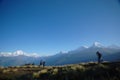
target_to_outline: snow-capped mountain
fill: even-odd
[[[56,65],[71,64],[83,62],[94,61],[98,60],[97,59],[96,52],[99,51],[103,56],[103,60],[108,61],[115,61],[120,60],[120,47],[116,46],[117,45],[105,46],[98,42],[95,42],[94,44],[89,47],[86,46],[82,46],[74,50],[69,51],[64,53],[65,52],[61,52],[51,56],[39,57],[40,56],[36,53],[27,53],[21,50],[18,50],[14,52],[0,52],[0,65],[6,65],[4,66],[15,65],[19,65],[24,64],[30,62],[28,63],[35,62],[37,64],[39,64],[39,62],[42,58],[43,59],[46,61],[46,65]]]
[[[93,48],[91,49],[96,48],[105,48],[116,49],[120,49],[120,46],[114,45],[107,46],[107,47],[102,44],[98,42],[94,42],[92,46],[88,47],[89,46],[82,46],[74,50],[72,50],[65,53],[74,53],[88,49],[90,49]],[[21,50],[18,50],[14,52],[0,52],[0,56],[4,56],[8,57],[13,56],[22,56],[20,55],[27,56],[36,57],[40,57],[40,55],[36,53],[27,53]],[[59,52],[62,53],[64,52]]]
[[[59,55],[59,54],[54,55],[49,57],[50,58],[46,58],[46,61],[47,59],[49,65],[57,65],[70,64],[84,62],[93,61],[97,61],[97,59],[96,52],[99,51],[103,56],[103,60],[108,61],[115,61],[120,60],[120,48],[117,48],[117,49],[114,47],[115,48],[107,47],[98,42],[94,42],[96,43],[93,43],[93,45],[89,47],[81,47],[71,51],[68,51],[68,53]]]
[[[80,51],[90,48],[86,46],[82,46],[74,50],[68,51],[69,54],[73,54]]]
[[[102,44],[98,42],[94,42],[92,46],[90,47],[95,48],[103,48],[106,47]]]
[[[75,50],[80,50],[78,51],[83,50],[89,48],[88,46],[82,46],[78,48]]]
[[[11,56],[16,56],[25,55],[26,53],[21,50],[18,50],[16,51],[12,53],[11,52]]]
[[[27,56],[34,57],[38,57],[40,56],[36,53],[27,53],[21,50],[18,50],[14,52],[0,52],[0,56],[8,57],[19,56]]]

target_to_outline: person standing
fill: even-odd
[[[43,67],[45,67],[45,61],[43,61]]]
[[[98,58],[98,63],[101,63],[101,59],[102,55],[98,50],[96,53],[96,54]]]
[[[43,63],[43,62],[41,59],[40,63],[40,67]]]

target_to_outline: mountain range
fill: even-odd
[[[120,61],[120,47],[116,45],[107,46],[107,47],[98,42],[96,42],[94,43],[90,47],[84,46],[82,46],[74,50],[69,51],[65,53],[63,52],[61,52],[51,56],[44,56],[44,57],[39,55],[35,53],[31,53],[31,54],[23,52],[22,50],[19,50],[12,53],[10,52],[0,52],[0,66],[10,66],[23,65],[27,63],[34,63],[38,65],[39,65],[40,60],[44,60],[46,61],[46,65],[60,65],[71,64],[83,62],[97,61],[97,59],[96,52],[99,51],[102,55],[102,59],[105,61]]]

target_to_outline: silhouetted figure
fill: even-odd
[[[43,64],[42,59],[40,62],[40,66]]]
[[[35,65],[33,61],[32,65]]]
[[[96,53],[98,57],[98,63],[101,63],[101,59],[102,55],[98,50]]]
[[[43,68],[45,65],[45,61],[43,61]]]

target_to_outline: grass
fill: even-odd
[[[99,64],[92,62],[88,63],[85,63],[75,64],[60,66],[49,66],[43,67],[45,68],[35,65],[19,66],[4,68],[5,67],[0,67],[0,80],[120,80],[120,62],[104,62],[101,64]]]

